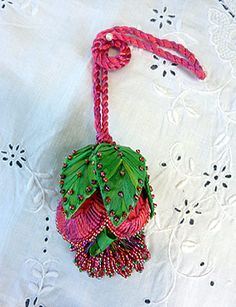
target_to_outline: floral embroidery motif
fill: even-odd
[[[235,101],[236,101],[235,80],[233,79],[225,85],[222,89],[220,93],[218,107],[223,116],[228,123],[227,126],[231,123],[236,123],[236,105]],[[222,133],[222,137],[223,138],[219,137],[220,143],[223,143],[223,146],[227,145],[227,144],[230,140],[229,133],[227,129],[225,132],[226,133]]]
[[[211,40],[215,47],[219,55],[222,60],[226,60],[230,62],[234,76],[236,76],[236,61],[235,38],[236,25],[233,23],[234,19],[230,15],[226,13],[226,11],[222,12],[215,9],[209,9],[209,19],[212,24],[209,28],[211,36]]]
[[[229,6],[229,5],[226,4],[225,0],[218,0],[218,1],[229,15],[233,18],[235,18],[235,14],[234,14]]]
[[[0,152],[4,155],[3,156],[2,160],[5,161],[9,162],[9,165],[12,166],[14,165],[14,162],[18,167],[22,168],[23,165],[21,164],[23,163],[27,160],[26,159],[23,154],[25,153],[25,150],[20,148],[20,145],[13,146],[12,144],[9,144],[9,150],[7,151],[4,150]]]
[[[47,235],[44,239],[45,244],[49,243],[48,242],[48,237]],[[49,216],[48,217],[47,215],[45,219],[46,223],[49,223],[49,219],[50,221]],[[45,228],[45,231],[48,232],[49,231],[49,227],[48,224]],[[43,253],[46,253],[47,251],[46,246],[43,250]]]
[[[185,198],[184,205],[185,206],[182,210],[176,207],[173,209],[178,212],[183,214],[181,215],[186,215],[186,217],[182,217],[181,221],[180,219],[180,224],[182,224],[187,218],[190,225],[194,225],[194,221],[193,214],[202,214],[202,212],[196,209],[199,205],[199,203],[194,204],[191,209],[190,207],[189,209],[189,201],[186,199]]]
[[[9,5],[13,5],[13,2],[11,1],[5,0],[1,0],[1,8],[3,9],[7,6],[5,5],[11,4]]]
[[[225,181],[230,178],[232,177],[232,175],[228,173],[225,174],[226,168],[226,166],[219,170],[218,166],[216,164],[214,165],[213,166],[213,172],[210,174],[206,172],[205,172],[202,174],[208,177],[208,178],[204,185],[204,187],[206,187],[210,185],[214,185],[214,191],[216,192],[218,189],[219,185],[223,185],[221,186],[227,189],[228,185]]]
[[[45,307],[41,304],[37,305],[36,306],[38,299],[37,295],[34,299],[35,300],[31,300],[30,298],[27,298],[25,301],[25,307],[35,306],[40,307]]]
[[[31,276],[32,280],[29,282],[28,286],[30,290],[30,291],[34,293],[33,298],[26,298],[25,303],[25,307],[35,306],[40,307],[45,307],[42,304],[36,305],[39,300],[41,295],[48,295],[54,288],[55,283],[59,275],[57,270],[51,268],[54,263],[57,263],[57,261],[48,260],[42,263],[36,259],[31,259],[31,258],[26,261],[26,264],[30,265],[31,272]]]
[[[159,58],[159,57],[154,54],[153,57],[154,59],[158,61],[158,64],[154,64],[149,67],[153,70],[155,70],[159,67],[162,67],[163,70],[162,75],[164,77],[166,76],[168,72],[172,74],[174,76],[176,75],[175,68],[175,67],[179,65],[175,63],[172,63],[164,59],[164,60]]]
[[[39,10],[39,0],[19,0],[14,2],[14,0],[0,0],[0,5],[1,9],[3,9],[7,8],[8,5],[9,7],[14,5],[15,10],[25,15],[29,15],[33,16],[37,14]]]
[[[28,182],[27,186],[27,190],[32,193],[33,200],[32,205],[32,211],[35,212],[39,211],[46,205],[51,211],[55,211],[56,209],[57,208],[53,208],[53,204],[57,204],[55,201],[55,197],[57,196],[57,192],[54,186],[52,181],[53,177],[53,174],[49,173],[34,172],[27,165],[27,169],[31,176]]]
[[[172,19],[175,18],[175,15],[171,14],[168,14],[168,10],[166,6],[161,10],[153,9],[153,11],[155,14],[156,15],[155,18],[151,18],[150,21],[153,22],[157,22],[159,25],[159,29],[161,29],[165,23],[169,25],[173,24],[172,23]]]
[[[1,153],[3,155],[2,160],[5,162],[9,162],[9,166],[17,165],[20,168],[22,168],[24,163],[24,169],[30,173],[30,177],[27,186],[27,190],[33,194],[33,200],[32,205],[35,207],[30,211],[36,212],[40,210],[47,204],[50,210],[55,211],[56,207],[54,209],[52,203],[58,204],[52,200],[57,196],[57,192],[52,181],[53,177],[53,173],[34,172],[31,168],[25,156],[25,149],[21,148],[19,144],[15,145],[10,144],[8,145],[9,149],[7,150],[2,150]]]
[[[173,101],[171,105],[166,114],[169,122],[172,124],[177,125],[179,124],[181,120],[181,116],[185,113],[194,119],[196,119],[200,117],[199,109],[198,111],[195,104],[194,106],[194,102],[192,97],[190,101],[190,96],[189,94],[193,95],[193,91],[183,90]]]

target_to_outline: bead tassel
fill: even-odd
[[[106,275],[110,277],[114,276],[116,273],[126,278],[130,276],[133,271],[141,272],[144,268],[144,264],[150,257],[150,253],[147,248],[145,242],[145,237],[143,233],[139,233],[134,236],[128,239],[118,240],[112,243],[105,251],[94,257],[90,255],[86,250],[89,242],[85,240],[78,243],[74,249],[76,252],[75,263],[82,271],[86,271],[90,277],[102,278]]]
[[[145,244],[142,229],[149,220],[150,210],[146,195],[142,193],[134,210],[130,213],[128,217],[120,226],[116,227],[113,225],[106,211],[99,192],[95,192],[70,219],[66,219],[65,213],[63,207],[63,199],[60,199],[56,217],[56,223],[58,232],[72,245],[71,250],[76,252],[75,260],[75,264],[79,267],[81,271],[85,271],[92,277],[102,277],[106,275],[112,277],[116,272],[126,278],[134,271],[140,272],[143,270],[145,261],[150,258],[150,254]],[[102,252],[96,256],[89,255],[89,247],[95,242],[98,235],[106,227],[118,238]]]

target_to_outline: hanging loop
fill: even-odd
[[[202,80],[205,79],[206,75],[201,65],[192,52],[191,52],[181,44],[175,43],[177,42],[157,38],[152,35],[132,27],[122,26],[116,26],[101,32],[97,35],[92,45],[93,65],[93,84],[94,104],[95,126],[97,133],[97,143],[106,142],[111,143],[112,139],[108,129],[108,71],[120,69],[129,63],[131,58],[131,51],[128,45],[130,44],[136,47],[144,49],[181,66],[184,67],[196,75],[196,77]],[[115,48],[119,50],[119,53],[115,56],[109,56],[109,48]],[[174,50],[178,55],[169,52],[169,50]]]

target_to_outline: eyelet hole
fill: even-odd
[[[115,57],[119,55],[120,54],[120,50],[119,49],[115,47],[110,47],[112,48],[109,48],[108,52],[108,56],[111,57]]]

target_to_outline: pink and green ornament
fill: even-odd
[[[118,69],[129,63],[131,56],[131,52],[128,44],[150,51],[174,63],[179,64],[193,72],[200,79],[205,79],[205,73],[194,55],[182,45],[166,40],[162,40],[134,28],[122,26],[124,27],[114,27],[99,33],[93,43],[92,49],[93,57],[93,85],[95,126],[97,134],[97,141],[95,145],[89,145],[77,150],[73,150],[64,160],[59,181],[61,195],[57,209],[56,220],[57,229],[64,239],[71,244],[71,251],[75,252],[75,263],[81,271],[86,271],[90,276],[99,278],[106,275],[110,277],[119,274],[126,278],[134,271],[141,272],[144,268],[144,264],[151,256],[145,243],[144,227],[154,215],[154,207],[152,189],[149,183],[149,177],[145,159],[139,150],[134,151],[130,147],[122,146],[113,141],[108,129],[108,71]],[[111,47],[119,49],[120,53],[116,56],[110,57],[107,52]],[[174,50],[185,57],[179,57],[160,47]]]

